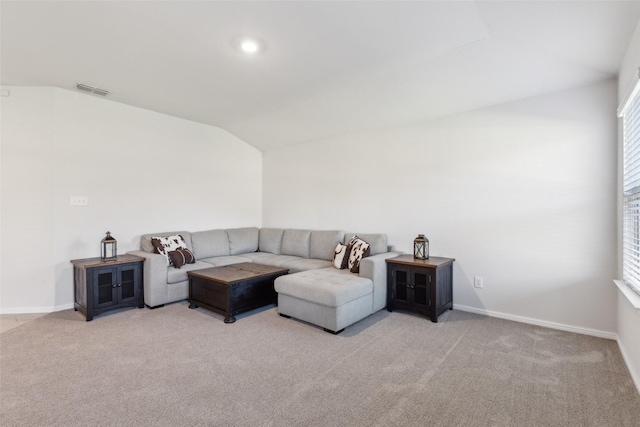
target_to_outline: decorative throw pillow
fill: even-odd
[[[340,269],[344,269],[347,267],[349,259],[349,246],[338,243],[334,251],[333,260],[332,262],[334,267]]]
[[[167,260],[167,266],[171,266],[172,264],[171,260],[168,255],[169,251],[174,251],[179,248],[187,249],[186,243],[181,235],[171,235],[173,236],[161,237],[152,237],[151,242],[154,248],[155,253],[164,255]]]
[[[175,268],[179,268],[186,264],[192,264],[196,262],[193,252],[186,248],[177,248],[176,250],[168,252],[168,257]]]
[[[350,272],[355,273],[359,273],[360,260],[370,255],[370,245],[366,242],[355,235],[350,240],[347,245],[350,249],[348,265]]]

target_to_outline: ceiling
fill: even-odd
[[[74,90],[77,81],[112,91],[107,99],[190,120],[221,127],[262,151],[344,134],[408,123],[573,88],[614,77],[640,18],[640,1],[290,1],[286,2],[256,1],[151,1],[15,2],[2,0],[0,4],[0,84],[7,86],[53,86]],[[264,42],[265,50],[251,57],[235,47],[238,36],[254,36]]]

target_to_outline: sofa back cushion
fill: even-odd
[[[387,234],[377,234],[355,233],[346,233],[344,239],[344,245],[355,235],[356,235],[370,245],[370,256],[374,255],[388,252]]]
[[[297,256],[305,258],[309,258],[310,254],[310,245],[311,231],[309,230],[286,229],[284,232],[282,246],[282,255],[288,255]]]
[[[191,238],[193,246],[193,250],[197,258],[200,259],[222,256],[230,256],[229,240],[226,230],[219,229],[217,230],[211,230],[195,232],[191,234]]]
[[[342,242],[344,239],[344,232],[336,230],[326,231],[317,231],[311,231],[310,242],[310,252],[309,257],[315,259],[332,260],[337,244]]]
[[[140,239],[140,250],[150,253],[154,253],[154,248],[151,242],[151,237],[165,237],[173,235],[181,235],[186,243],[188,249],[193,250],[192,242],[191,237],[191,233],[187,231],[174,231],[170,232],[164,232],[143,234]]]
[[[259,236],[259,229],[255,227],[247,227],[245,228],[239,228],[226,230],[228,236],[229,242],[230,255],[235,255],[245,253],[255,252],[258,250]]]
[[[282,245],[284,233],[285,229],[271,228],[261,228],[259,235],[259,252],[267,252],[278,255],[282,255]]]

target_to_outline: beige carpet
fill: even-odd
[[[397,426],[640,426],[640,399],[615,342],[455,311],[447,312],[436,325],[419,316],[396,312],[379,312],[334,336],[307,324],[278,316],[274,306],[239,317],[235,324],[223,324],[222,317],[202,309],[190,310],[184,302],[157,309],[131,309],[99,315],[90,323],[74,310],[53,313],[0,335],[0,423],[4,426],[224,425],[229,426]]]

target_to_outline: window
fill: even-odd
[[[618,113],[623,120],[623,257],[623,280],[640,295],[640,81],[636,81],[634,88]]]

